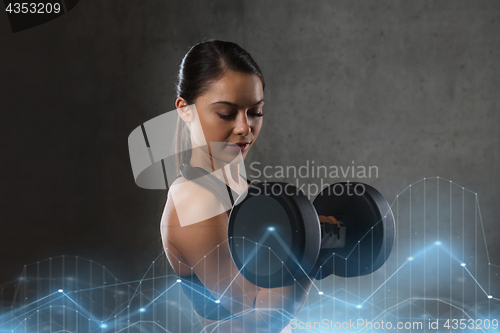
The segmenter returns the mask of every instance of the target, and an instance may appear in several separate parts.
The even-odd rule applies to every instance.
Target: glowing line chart
[[[481,327],[454,329],[461,332],[495,331],[492,326],[485,327],[486,321],[500,320],[500,263],[491,262],[487,233],[482,219],[478,195],[452,181],[438,177],[422,179],[410,185],[398,194],[391,205],[396,221],[396,242],[388,261],[383,267],[371,275],[348,279],[332,276],[313,283],[308,299],[302,311],[293,319],[298,332],[324,332],[332,330],[324,326],[314,326],[314,323],[329,321],[337,323],[359,320],[366,322],[383,322],[419,321],[425,324],[418,331],[437,331],[426,324],[436,321],[443,324],[451,320],[482,321]],[[152,263],[142,278],[135,281],[121,281],[105,267],[94,261],[79,257],[65,256],[51,258],[25,266],[17,282],[0,289],[0,332],[203,332],[202,328],[181,286],[183,282],[174,275],[163,252]],[[371,329],[366,326],[341,329],[347,332],[387,331],[392,329]],[[440,326],[439,330],[449,330]]]

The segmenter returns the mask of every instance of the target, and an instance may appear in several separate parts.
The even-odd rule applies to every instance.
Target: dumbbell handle
[[[321,235],[321,244],[320,249],[329,249],[340,248],[344,247],[345,243],[346,229],[345,225],[332,216],[317,215],[320,221]]]
[[[330,260],[335,248],[344,248],[346,237],[346,229],[345,224],[335,218],[336,217],[331,216],[317,215],[320,223],[321,235],[321,245],[317,260],[309,275],[310,276],[317,279],[322,279],[332,274],[333,272],[333,266],[329,265],[322,267],[327,260]]]

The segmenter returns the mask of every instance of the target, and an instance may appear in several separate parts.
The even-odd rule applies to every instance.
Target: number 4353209
[[[6,8],[6,12],[13,14],[24,14],[28,13],[35,14],[49,14],[56,13],[56,14],[61,12],[61,4],[57,2],[53,3],[48,3],[26,2],[22,3],[14,2],[9,2]]]
[[[449,329],[473,329],[481,330],[484,329],[498,329],[498,319],[468,319],[449,319],[444,323],[443,327]]]

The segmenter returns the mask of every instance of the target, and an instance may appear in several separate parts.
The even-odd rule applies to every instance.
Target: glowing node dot
[[[216,300],[215,303],[220,303],[220,300]]]
[[[267,228],[269,231],[274,231],[275,229],[275,227],[271,226]]]
[[[437,241],[436,240],[435,245],[441,245],[442,244],[441,241]]]
[[[318,292],[319,295],[323,295],[323,292],[321,291]]]
[[[177,282],[182,282],[182,280],[181,279],[177,279]]]
[[[461,263],[461,266],[464,267],[467,265],[465,263]]]
[[[140,312],[144,312],[147,310],[144,308],[140,308],[139,312],[140,310]]]
[[[490,299],[494,297],[491,295],[486,296],[489,298],[487,299]]]
[[[408,257],[408,261],[412,261],[415,259],[412,257]]]
[[[107,328],[108,327],[106,323],[105,325],[104,323],[99,326],[102,328]]]
[[[62,293],[63,291],[63,289],[59,289],[58,292]]]
[[[356,308],[361,309],[362,307],[362,305],[357,305]]]

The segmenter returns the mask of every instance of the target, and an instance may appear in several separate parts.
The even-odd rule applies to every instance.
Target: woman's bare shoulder
[[[172,184],[169,189],[168,195],[162,218],[162,224],[168,226],[183,227],[193,225],[225,212],[226,211],[217,196],[208,189],[192,181],[179,176]]]
[[[216,196],[207,189],[193,182],[178,179],[179,181],[171,186],[168,195],[167,203],[164,210],[161,222],[161,232],[164,246],[178,254],[188,266],[193,267],[218,245],[227,240],[227,215],[222,207]]]

